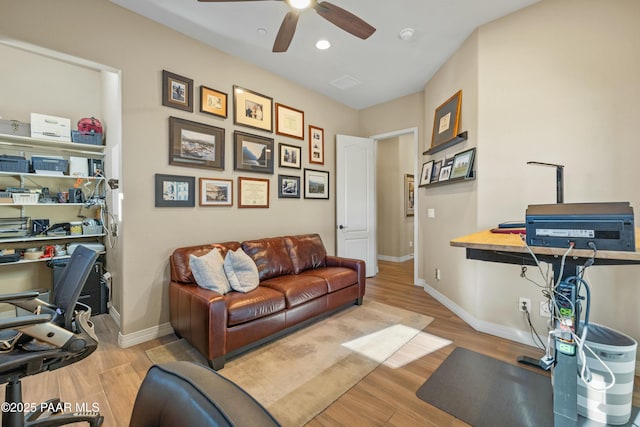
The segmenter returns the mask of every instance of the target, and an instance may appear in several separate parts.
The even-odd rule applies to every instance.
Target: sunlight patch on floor
[[[403,366],[451,343],[452,342],[405,325],[394,325],[341,344],[345,347],[370,359],[395,369]]]

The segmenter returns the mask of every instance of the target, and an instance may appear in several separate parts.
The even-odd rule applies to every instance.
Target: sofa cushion
[[[286,305],[284,296],[282,293],[268,287],[258,286],[257,288],[247,293],[231,292],[224,296],[228,314],[227,322],[228,326],[232,326],[244,323],[276,313],[285,309]]]
[[[323,268],[318,268],[306,271],[300,274],[300,276],[309,276],[321,278],[326,282],[329,294],[338,290],[339,290],[358,283],[358,275],[356,271],[352,269],[344,267],[327,267]]]
[[[235,250],[240,247],[240,243],[235,241],[230,242],[184,247],[176,249],[170,257],[171,273],[171,280],[176,282],[185,283],[195,283],[195,278],[194,278],[189,264],[190,262],[190,255],[201,256],[206,254],[214,248],[218,248],[223,258],[224,258],[228,249]]]
[[[326,265],[325,256],[326,258],[326,251],[322,241],[318,234],[307,234],[309,235],[289,236],[285,237],[285,240],[293,266],[296,275],[303,271],[316,268],[323,267]]]
[[[224,261],[218,249],[215,248],[202,256],[190,255],[190,267],[193,275],[198,286],[215,291],[223,295],[230,291],[231,287],[224,270],[223,265]]]
[[[230,287],[234,290],[240,292],[248,292],[258,287],[259,283],[258,269],[253,260],[240,248],[234,251],[228,250],[224,262],[224,271],[229,281]]]
[[[258,269],[260,281],[266,280],[275,277],[294,273],[294,269],[289,254],[288,250],[283,237],[276,237],[250,241],[246,241],[241,244],[243,251],[252,258]]]
[[[285,297],[286,304],[287,308],[291,308],[327,294],[328,290],[326,281],[319,277],[294,275],[285,275],[266,280],[261,282],[261,287],[268,287],[282,293]]]

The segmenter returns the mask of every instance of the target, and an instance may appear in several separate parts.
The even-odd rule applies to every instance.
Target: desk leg
[[[577,357],[564,354],[560,352],[556,352],[556,365],[553,372],[553,391],[554,427],[576,427],[577,419]]]

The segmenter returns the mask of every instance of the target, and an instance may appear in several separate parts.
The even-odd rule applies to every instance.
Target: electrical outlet
[[[436,280],[441,280],[441,272],[439,268],[436,268],[435,271],[435,276]]]
[[[540,301],[539,310],[539,315],[542,317],[550,318],[551,316],[551,312],[549,302],[548,300],[542,300],[544,301]]]
[[[531,298],[519,297],[518,306],[519,311],[522,312],[531,312]]]

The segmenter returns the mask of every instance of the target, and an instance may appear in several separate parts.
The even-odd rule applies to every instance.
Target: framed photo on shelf
[[[234,131],[234,170],[273,174],[274,168],[273,149],[274,151],[274,140],[270,138],[254,135],[238,131]]]
[[[309,169],[304,169],[304,199],[329,199],[329,171],[324,171]]]
[[[184,176],[157,174],[155,176],[155,207],[195,207],[195,177],[189,176]]]
[[[304,112],[282,104],[277,103],[275,104],[276,112],[276,134],[282,135],[304,140]]]
[[[193,80],[170,72],[163,69],[162,76],[162,103],[163,105],[191,112],[193,112]]]
[[[200,112],[205,113],[224,118],[227,118],[227,94],[223,92],[201,85],[200,88]]]
[[[472,148],[465,151],[456,154],[453,161],[450,179],[461,178],[467,178],[471,175],[475,154],[475,148]]]
[[[419,187],[421,187],[430,183],[431,181],[431,175],[434,163],[433,159],[432,161],[425,162],[422,166],[421,174],[420,176]]]
[[[446,165],[441,168],[440,171],[438,182],[441,182],[446,181],[450,179],[450,177],[452,166],[450,165]]]
[[[409,217],[414,216],[415,195],[414,190],[414,175],[410,174],[405,174],[404,187],[404,197],[405,217]]]
[[[269,208],[269,186],[270,180],[268,179],[242,177],[238,177],[238,208]]]
[[[234,124],[258,129],[272,133],[273,131],[273,100],[272,98],[235,85],[233,87],[234,115]]]
[[[278,175],[278,198],[300,198],[300,176]]]
[[[458,135],[460,115],[461,105],[462,89],[452,96],[435,110],[435,114],[433,127],[431,148],[438,146],[451,140]]]
[[[439,161],[435,161],[432,168],[431,175],[430,183],[433,183],[438,182],[440,173],[442,166],[443,161],[441,160],[437,160]]]
[[[315,164],[324,164],[324,129],[311,125],[309,125],[309,162]]]
[[[211,169],[224,170],[225,146],[225,129],[175,117],[169,117],[169,136],[170,140],[169,149],[170,153],[168,162],[172,165]]]
[[[301,147],[280,143],[279,146],[279,167],[301,169]]]
[[[199,178],[200,195],[199,206],[233,206],[233,180],[225,179]]]

